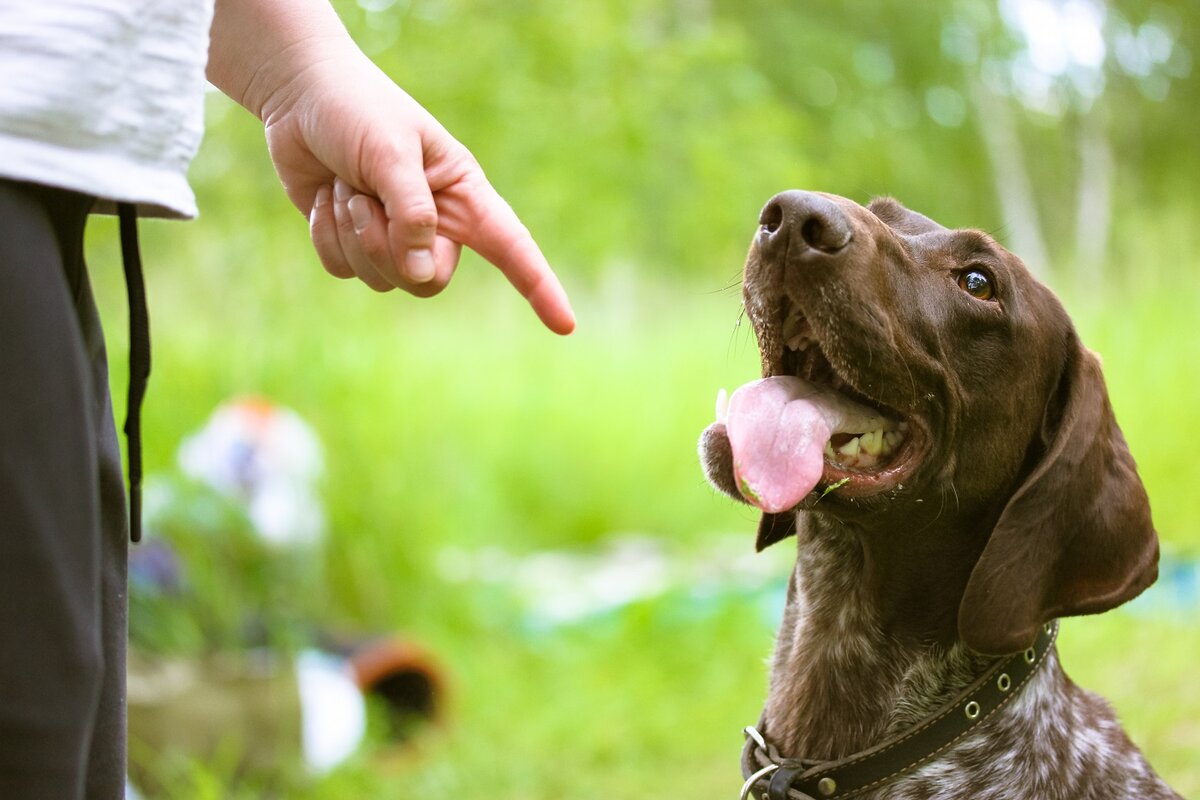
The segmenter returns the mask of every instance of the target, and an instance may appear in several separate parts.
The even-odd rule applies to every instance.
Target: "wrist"
[[[217,0],[212,27],[207,77],[217,87],[252,113],[264,120],[279,106],[281,99],[296,94],[295,88],[316,74],[322,63],[352,53],[361,54],[327,0]]]
[[[240,103],[265,123],[285,112],[317,82],[322,75],[334,70],[333,63],[362,55],[348,36],[316,36],[294,42],[264,60],[247,83]]]

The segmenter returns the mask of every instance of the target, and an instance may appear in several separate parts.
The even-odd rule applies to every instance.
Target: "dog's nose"
[[[853,236],[853,229],[849,219],[833,201],[817,193],[793,190],[778,194],[767,203],[760,215],[759,246],[767,254],[783,253],[789,249],[798,254],[808,251],[830,254],[838,252],[850,242]]]

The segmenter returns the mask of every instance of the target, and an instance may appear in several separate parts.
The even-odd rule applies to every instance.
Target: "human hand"
[[[311,62],[280,85],[263,104],[261,110],[272,160],[290,200],[309,217],[312,241],[326,270],[340,278],[356,277],[380,292],[400,288],[422,298],[444,290],[454,272],[464,244],[499,268],[550,329],[563,335],[572,332],[575,322],[567,295],[525,226],[488,181],[476,159],[423,108],[354,48],[340,48],[337,52]]]

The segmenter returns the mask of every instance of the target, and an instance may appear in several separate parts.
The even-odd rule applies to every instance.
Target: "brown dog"
[[[762,730],[766,749],[797,774],[904,736],[1009,654],[1024,651],[1058,617],[1105,611],[1136,596],[1156,579],[1158,547],[1146,495],[1112,412],[1097,358],[1082,346],[1062,305],[1014,256],[981,231],[947,229],[887,198],[864,207],[839,196],[794,191],[780,194],[766,205],[745,267],[744,300],[761,351],[764,380],[741,388],[701,438],[701,455],[709,481],[725,493],[763,509],[759,549],[797,533],[799,555],[777,644]],[[971,728],[930,756],[866,788],[843,796],[832,777],[819,784],[820,795],[888,798],[1174,798],[1123,733],[1106,702],[1069,682],[1049,639],[1043,664]],[[769,797],[806,797],[780,778]],[[769,774],[746,789],[766,797]]]

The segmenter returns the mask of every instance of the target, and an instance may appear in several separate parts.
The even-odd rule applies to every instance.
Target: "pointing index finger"
[[[575,329],[575,317],[565,290],[528,230],[520,221],[513,210],[488,183],[484,182],[468,202],[475,225],[468,223],[462,241],[499,269],[531,306],[545,325],[554,332],[564,336]]]

